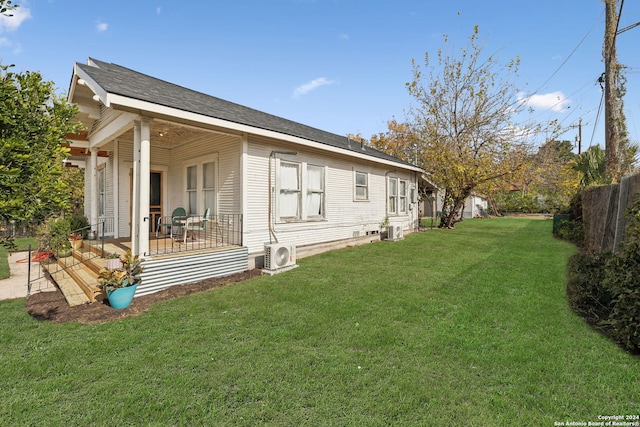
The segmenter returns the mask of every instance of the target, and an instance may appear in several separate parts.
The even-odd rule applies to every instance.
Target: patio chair
[[[161,227],[169,228],[169,233],[171,238],[173,238],[174,231],[174,227],[179,227],[183,226],[186,219],[187,218],[185,208],[179,207],[172,212],[171,217],[159,217],[158,220],[156,230],[156,238],[158,238],[158,234]]]
[[[202,217],[188,217],[185,224],[184,233],[184,243],[186,243],[187,237],[190,231],[192,235],[193,233],[197,232],[199,233],[203,231],[205,232],[205,242],[206,240],[206,235],[207,223],[210,218],[210,210],[208,207]]]

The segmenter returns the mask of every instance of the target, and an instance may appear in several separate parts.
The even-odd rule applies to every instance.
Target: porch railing
[[[165,224],[158,230],[154,230],[150,244],[150,255],[159,255],[184,252],[243,245],[243,214],[219,214],[205,219],[200,217],[184,218],[171,218],[170,216],[162,217],[158,223]]]
[[[33,250],[29,245],[28,254],[29,263],[27,281],[27,295],[30,295],[32,283],[45,276],[54,274],[64,270],[69,270],[76,266],[87,262],[92,259],[103,257],[105,256],[104,247],[104,221],[99,221],[97,224],[89,225],[79,229],[70,231],[73,235],[90,236],[92,230],[97,230],[95,238],[77,248],[73,248],[73,244],[70,240],[69,248],[52,248],[51,239],[42,241],[37,249]],[[37,273],[31,271],[31,262],[39,261],[43,268],[38,269]]]

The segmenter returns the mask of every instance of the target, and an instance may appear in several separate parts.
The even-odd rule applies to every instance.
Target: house
[[[137,295],[153,292],[170,286],[262,267],[265,263],[264,256],[281,256],[280,252],[269,253],[275,243],[297,252],[298,257],[343,246],[379,239],[380,225],[387,216],[390,224],[405,231],[413,231],[418,225],[417,193],[421,170],[416,166],[352,140],[179,86],[115,64],[89,59],[87,63],[74,64],[68,99],[80,109],[77,118],[85,124],[86,132],[70,137],[72,150],[71,162],[85,168],[85,212],[96,232],[117,239],[129,241],[132,252],[144,258],[145,272]],[[172,224],[171,214],[178,207],[184,208],[187,217],[199,222],[199,229],[190,229],[188,218],[158,230],[157,224]]]

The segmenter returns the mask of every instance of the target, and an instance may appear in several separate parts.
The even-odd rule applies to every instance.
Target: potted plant
[[[107,255],[106,260],[107,258],[107,262],[106,269],[109,270],[113,270],[118,269],[122,267],[122,263],[120,259],[120,254],[114,252]]]
[[[82,247],[82,243],[83,237],[81,234],[73,232],[69,234],[68,239],[70,244],[73,249],[79,249]]]
[[[122,309],[128,307],[131,303],[138,285],[141,283],[141,274],[143,270],[139,257],[132,255],[131,251],[127,251],[125,255],[120,260],[122,264],[121,267],[113,270],[101,269],[98,276],[99,286],[105,289],[109,303],[114,309]]]

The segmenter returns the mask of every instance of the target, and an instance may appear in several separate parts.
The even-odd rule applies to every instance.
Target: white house
[[[379,239],[380,225],[386,217],[397,230],[411,231],[418,225],[417,192],[421,170],[415,166],[355,141],[185,88],[115,64],[89,59],[87,64],[75,63],[67,100],[79,107],[78,119],[86,125],[86,133],[72,137],[72,161],[86,167],[85,213],[98,232],[116,238],[129,240],[133,253],[144,257],[145,273],[137,294],[153,292],[174,285],[263,266],[266,244],[284,245],[302,255],[341,246]],[[170,217],[175,209],[181,207],[191,219]]]

